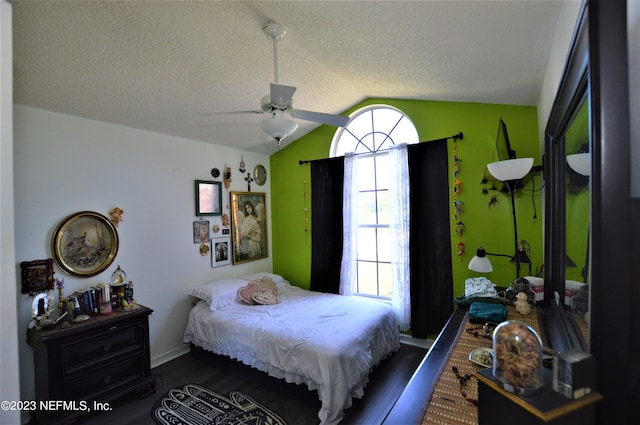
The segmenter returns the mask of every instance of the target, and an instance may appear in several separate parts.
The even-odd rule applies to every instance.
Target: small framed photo
[[[54,289],[54,280],[53,259],[47,259],[45,260],[38,260],[20,263],[21,267],[22,293],[24,294],[28,293],[32,295]]]
[[[196,216],[218,216],[222,215],[222,195],[221,182],[199,180],[195,180],[195,202]]]
[[[197,220],[193,222],[193,230],[194,244],[203,243],[208,243],[210,240],[210,232],[209,221],[205,220]]]
[[[216,267],[225,265],[229,265],[231,262],[231,242],[230,237],[221,237],[212,239],[211,262],[212,267]]]

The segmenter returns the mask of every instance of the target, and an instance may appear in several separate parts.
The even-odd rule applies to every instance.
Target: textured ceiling
[[[279,83],[295,86],[294,107],[339,115],[366,97],[377,97],[536,105],[561,1],[192,1],[13,1],[14,59],[14,103],[269,155],[278,149],[276,143],[259,130],[258,123],[265,115],[219,115],[201,118],[197,112],[256,110],[274,78],[273,45],[261,29],[270,19],[284,25],[288,33],[278,45]],[[287,144],[317,127],[315,123],[298,120],[300,128],[282,143]]]

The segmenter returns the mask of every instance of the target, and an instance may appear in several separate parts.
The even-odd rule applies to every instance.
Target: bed
[[[215,353],[228,356],[290,383],[305,384],[310,390],[318,390],[321,406],[318,416],[322,425],[331,425],[339,423],[346,409],[351,406],[352,398],[362,398],[372,368],[399,348],[399,333],[394,312],[388,304],[377,300],[354,296],[348,297],[305,290],[292,285],[277,274],[259,273],[237,278],[223,279],[194,289],[191,293],[198,301],[190,312],[183,341]],[[270,305],[249,305],[238,298],[238,289],[265,277],[271,278],[276,284],[278,303]]]

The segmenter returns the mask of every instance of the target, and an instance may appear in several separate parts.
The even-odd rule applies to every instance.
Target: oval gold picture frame
[[[72,275],[82,277],[90,277],[99,274],[111,265],[115,259],[119,245],[118,235],[115,227],[110,220],[103,215],[93,211],[83,211],[71,215],[62,220],[55,229],[52,240],[52,251],[55,260],[62,270]]]
[[[254,175],[253,177],[256,184],[261,186],[265,184],[267,178],[267,174],[266,169],[262,164],[258,165],[254,168]]]

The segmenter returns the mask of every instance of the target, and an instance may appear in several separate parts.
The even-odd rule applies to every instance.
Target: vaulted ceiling
[[[277,144],[259,130],[259,122],[268,116],[255,114],[227,114],[204,117],[197,113],[260,110],[260,99],[269,92],[269,83],[274,81],[274,48],[262,29],[269,20],[279,22],[287,29],[284,39],[278,43],[278,82],[297,87],[293,100],[296,108],[339,115],[367,97],[377,97],[536,105],[562,1],[485,1],[481,0],[463,1],[13,1],[15,103],[175,136],[267,154],[277,151]],[[317,127],[316,123],[295,119],[300,128],[282,143],[289,143]]]

